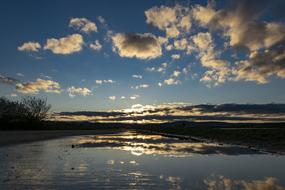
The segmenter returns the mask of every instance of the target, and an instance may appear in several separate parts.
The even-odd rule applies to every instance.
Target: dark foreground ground
[[[265,150],[269,152],[276,153],[285,154],[285,123],[247,124],[236,124],[216,122],[205,122],[201,123],[195,122],[178,122],[163,124],[129,124],[107,123],[71,122],[45,122],[38,126],[32,125],[30,128],[27,124],[16,124],[9,126],[5,125],[0,132],[0,146],[42,140],[57,138],[68,136],[83,135],[96,135],[121,132],[125,130],[133,130],[145,133],[159,133],[164,135],[182,138],[190,138],[193,140],[209,141],[213,142],[241,145],[248,146],[254,148]]]

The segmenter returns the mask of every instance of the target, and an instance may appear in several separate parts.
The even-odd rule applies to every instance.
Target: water
[[[0,190],[13,189],[103,189],[111,188],[122,189],[220,189],[231,190],[237,189],[256,190],[285,190],[285,156],[271,155],[240,147],[184,141],[172,138],[168,138],[157,135],[145,135],[128,132],[115,135],[95,136],[78,136],[5,147],[0,147]]]

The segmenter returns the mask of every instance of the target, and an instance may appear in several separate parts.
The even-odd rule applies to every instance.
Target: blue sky
[[[1,31],[0,56],[1,77],[0,90],[0,95],[15,99],[28,95],[47,97],[48,101],[53,106],[52,111],[99,110],[126,108],[136,104],[158,104],[176,102],[185,102],[195,104],[209,103],[213,104],[232,103],[268,103],[272,102],[285,103],[285,95],[284,80],[285,74],[284,43],[285,35],[284,18],[282,14],[272,14],[272,10],[277,9],[283,1],[274,1],[268,5],[265,1],[238,2],[240,9],[234,8],[224,2],[190,1],[177,2],[167,1],[35,1],[1,1],[0,12]],[[174,43],[184,39],[186,43],[185,47],[174,47]],[[181,24],[183,16],[191,21],[185,23],[184,29]],[[220,16],[221,12],[227,13],[228,20]],[[178,29],[179,34],[173,33],[173,29]],[[171,58],[174,55],[179,55],[178,59]],[[175,13],[177,17],[171,17],[171,13]],[[48,43],[49,38],[55,40]],[[68,43],[66,48],[64,43]]]

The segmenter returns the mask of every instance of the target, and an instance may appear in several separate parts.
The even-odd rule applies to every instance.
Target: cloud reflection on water
[[[224,145],[215,143],[211,143],[195,142],[187,140],[180,140],[182,139],[164,137],[160,135],[148,135],[138,134],[130,132],[126,132],[119,134],[114,135],[92,136],[86,136],[79,139],[76,143],[78,147],[91,148],[108,148],[122,150],[131,152],[134,155],[139,156],[144,154],[149,155],[153,155],[157,154],[162,155],[179,157],[180,156],[190,156],[193,154],[222,154],[229,155],[252,154],[261,154],[260,152],[252,150],[248,148],[244,147],[228,145]]]

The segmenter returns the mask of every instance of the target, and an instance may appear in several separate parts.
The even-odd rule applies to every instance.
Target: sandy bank
[[[32,142],[37,141],[46,140],[64,137],[70,136],[87,135],[93,135],[108,134],[122,132],[122,130],[45,130],[42,130],[38,131],[0,131],[0,147],[3,146],[17,144]]]

